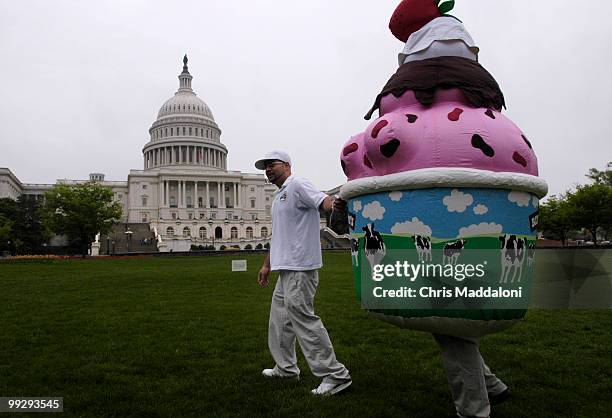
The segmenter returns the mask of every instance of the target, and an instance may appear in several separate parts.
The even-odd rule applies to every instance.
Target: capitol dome
[[[173,97],[169,99],[163,104],[158,113],[158,120],[165,116],[181,114],[193,114],[202,116],[214,121],[214,118],[208,105],[204,101],[197,97],[195,93],[191,92],[184,92],[178,91]]]
[[[203,166],[207,168],[226,169],[227,148],[220,141],[221,131],[215,121],[209,106],[202,99],[198,98],[191,86],[192,77],[188,70],[187,64],[188,60],[186,54],[183,60],[183,70],[179,76],[179,90],[161,106],[156,119],[149,130],[150,140],[143,149],[145,170],[160,167],[173,167],[178,166],[182,168]]]

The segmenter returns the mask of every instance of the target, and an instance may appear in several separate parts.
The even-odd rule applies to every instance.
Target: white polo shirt
[[[275,195],[272,205],[272,232],[270,254],[270,260],[271,270],[286,270],[303,271],[317,269],[322,267],[322,261],[320,241],[320,229],[319,225],[320,219],[318,209],[327,195],[319,190],[307,179],[290,175]]]

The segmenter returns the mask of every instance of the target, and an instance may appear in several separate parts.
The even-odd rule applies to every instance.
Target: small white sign
[[[232,272],[239,271],[247,271],[247,260],[232,260]]]

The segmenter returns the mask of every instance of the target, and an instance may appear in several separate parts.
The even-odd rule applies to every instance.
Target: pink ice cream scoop
[[[513,172],[538,176],[537,159],[525,134],[510,120],[496,110],[473,107],[459,89],[437,90],[433,106],[424,106],[417,101],[413,91],[407,90],[399,99],[390,94],[382,98],[380,108],[380,117],[372,122],[365,132],[352,138],[345,145],[341,154],[343,168],[349,180],[378,175],[384,175],[419,169],[444,167],[481,169],[496,172]]]
[[[341,165],[344,172],[347,177],[351,178],[349,172],[355,178],[369,177],[377,174],[373,169],[372,163],[365,154],[364,132],[362,132],[350,138],[341,151]]]

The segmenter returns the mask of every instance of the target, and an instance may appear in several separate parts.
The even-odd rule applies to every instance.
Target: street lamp
[[[126,236],[127,248],[128,253],[131,252],[132,234],[134,233],[129,229],[125,231]]]

